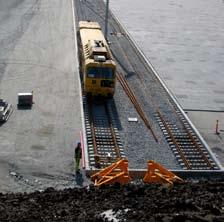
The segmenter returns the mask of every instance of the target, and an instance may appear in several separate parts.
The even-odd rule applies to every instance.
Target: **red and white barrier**
[[[82,153],[82,168],[85,169],[86,169],[85,156],[84,145],[83,134],[81,130],[80,132],[80,138]]]

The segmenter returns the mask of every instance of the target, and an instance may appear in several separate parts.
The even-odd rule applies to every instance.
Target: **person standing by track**
[[[82,153],[81,144],[82,143],[78,142],[76,148],[75,149],[75,153],[74,157],[76,162],[75,164],[75,168],[77,174],[78,173],[80,169],[79,167],[81,158],[82,158]]]

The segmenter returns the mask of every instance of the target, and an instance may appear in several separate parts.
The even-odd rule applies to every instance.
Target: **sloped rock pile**
[[[0,194],[0,221],[22,221],[24,222],[41,221],[130,221],[214,221],[219,222],[224,221],[224,183],[220,182],[200,182],[196,183],[190,183],[176,184],[172,187],[161,185],[134,183],[123,186],[115,185],[96,188],[92,186],[81,188],[68,189],[59,191],[49,188],[42,192],[36,192],[28,194],[24,193],[10,194]]]

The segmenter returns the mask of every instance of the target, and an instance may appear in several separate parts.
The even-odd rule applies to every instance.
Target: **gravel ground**
[[[138,114],[130,101],[127,97],[121,87],[119,83],[116,90],[115,101],[117,107],[119,118],[121,123],[121,127],[119,130],[120,136],[124,146],[125,155],[128,157],[129,163],[129,168],[139,168],[144,169],[147,165],[147,160],[154,160],[160,163],[170,169],[181,169],[171,151],[163,139],[162,134],[159,134],[160,142],[156,143],[154,139],[153,139],[149,130],[144,124],[142,120]],[[130,117],[138,118],[138,122],[129,122],[128,119]]]
[[[61,191],[56,191],[52,188],[49,188],[43,192],[36,192],[29,194],[0,194],[0,215],[1,221],[19,221],[23,222],[44,221],[125,221],[164,221],[162,222],[176,221],[219,222],[224,221],[224,186],[223,182],[202,182],[198,183],[191,183],[177,184],[172,187],[157,185],[131,184],[120,187],[119,185],[108,186],[97,189],[91,186],[80,189],[68,189]]]

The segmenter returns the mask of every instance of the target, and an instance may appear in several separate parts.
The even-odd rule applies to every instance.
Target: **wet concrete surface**
[[[223,97],[224,93],[223,87],[224,83],[223,73],[224,65],[223,61],[224,59],[224,43],[223,39],[224,31],[223,24],[224,16],[223,12],[224,8],[224,3],[220,0],[213,2],[206,0],[200,0],[196,2],[192,0],[188,1],[164,0],[147,0],[137,1],[121,0],[110,1],[111,8],[125,26],[142,50],[152,64],[166,83],[169,88],[176,96],[184,108],[191,109],[224,110],[224,101]]]
[[[43,189],[49,186],[58,187],[68,187],[73,186],[76,182],[73,176],[74,162],[73,158],[76,141],[80,139],[80,131],[82,130],[78,75],[77,67],[75,43],[72,8],[72,1],[48,0],[12,0],[8,1],[0,0],[0,97],[5,99],[14,106],[14,110],[8,121],[0,127],[0,189],[2,192],[31,191],[38,189]],[[31,109],[17,109],[17,93],[22,92],[30,92],[34,91],[34,103]]]
[[[200,0],[196,2],[192,0],[188,1],[162,0],[144,0],[140,1],[117,0],[109,2],[114,13],[119,19],[139,46],[147,58],[157,71],[167,86],[176,97],[184,110],[191,110],[188,115],[192,121],[210,147],[216,154],[220,162],[224,165],[224,158],[223,154],[224,150],[223,137],[221,132],[219,136],[214,135],[215,123],[216,119],[223,119],[224,103],[223,97],[224,93],[223,87],[224,83],[223,73],[224,65],[224,55],[223,51],[224,47],[224,43],[223,39],[224,31],[223,25],[224,17],[223,11],[224,7],[223,0],[212,2],[208,0]],[[223,123],[220,121],[220,127],[223,128]]]

